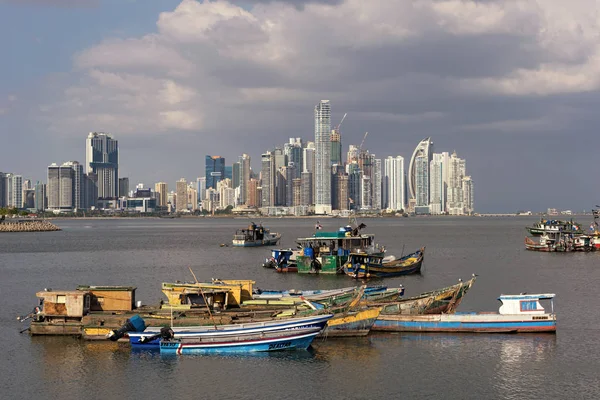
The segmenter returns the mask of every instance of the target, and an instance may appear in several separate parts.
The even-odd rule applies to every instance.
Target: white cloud
[[[429,97],[432,101],[453,91],[460,96],[523,95],[547,96],[558,93],[586,92],[600,89],[600,31],[596,6],[593,0],[532,2],[528,0],[484,1],[455,0],[431,1],[348,0],[339,4],[309,3],[300,8],[281,2],[261,2],[249,10],[224,1],[210,2],[183,0],[174,10],[157,15],[156,32],[137,37],[106,40],[75,55],[74,64],[82,79],[64,90],[64,97],[45,108],[54,128],[60,132],[98,130],[97,124],[120,133],[167,132],[176,129],[202,132],[218,128],[224,132],[236,124],[232,109],[261,106],[265,109],[285,103],[309,108],[320,98],[335,97],[369,105],[389,99],[408,102],[415,97]],[[443,118],[447,114],[424,102],[420,109],[405,113],[365,109],[364,118],[378,118],[392,122],[423,121]]]

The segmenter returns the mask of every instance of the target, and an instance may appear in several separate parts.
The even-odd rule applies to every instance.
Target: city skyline
[[[365,131],[370,131],[364,146],[379,158],[402,155],[407,169],[415,143],[430,136],[437,147],[468,160],[479,212],[512,212],[517,210],[588,209],[600,199],[600,187],[578,177],[597,157],[597,149],[582,143],[593,143],[600,119],[595,110],[600,99],[597,73],[599,22],[588,15],[593,2],[575,1],[566,9],[553,0],[541,3],[501,1],[440,3],[426,0],[417,9],[408,2],[313,1],[309,2],[254,1],[206,2],[174,0],[117,3],[11,0],[2,4],[6,22],[0,29],[7,41],[11,62],[0,66],[0,134],[11,145],[0,148],[0,171],[18,174],[35,182],[45,180],[47,165],[68,160],[86,161],[80,154],[79,137],[89,131],[109,132],[119,139],[120,175],[150,186],[163,180],[172,187],[183,174],[188,181],[204,175],[201,155],[218,154],[231,162],[244,153],[251,155],[253,170],[259,169],[261,155],[272,143],[283,144],[289,137],[310,139],[314,133],[313,108],[320,98],[332,101],[331,129],[347,114],[341,131],[344,154],[348,143],[360,144]],[[570,190],[555,190],[556,182],[569,182]],[[77,36],[69,33],[83,24],[87,28]],[[560,168],[553,160],[570,160]]]

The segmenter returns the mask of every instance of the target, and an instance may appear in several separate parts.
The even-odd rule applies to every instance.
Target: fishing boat
[[[338,274],[343,273],[343,265],[348,259],[350,253],[363,253],[383,256],[385,252],[385,248],[376,243],[374,235],[359,232],[367,226],[362,223],[354,228],[349,225],[340,228],[338,231],[328,232],[318,229],[312,237],[297,238],[298,245],[302,249],[300,254],[296,256],[297,272],[305,274]]]
[[[252,222],[247,229],[238,229],[234,235],[232,242],[234,247],[246,247],[267,246],[276,245],[281,238],[281,234],[272,232],[267,228],[265,228],[261,225],[258,226]]]
[[[469,280],[465,282],[461,280],[456,284],[451,286],[420,294],[420,295],[385,304],[382,304],[383,308],[372,329],[375,331],[396,331],[396,321],[399,316],[406,315],[450,314],[454,313],[461,302],[464,296],[471,287],[475,281],[476,277],[474,276]]]
[[[325,327],[326,323],[334,315],[330,314],[319,314],[303,317],[297,317],[278,319],[272,319],[261,321],[246,323],[222,325],[215,324],[211,325],[185,326],[157,327],[148,327],[142,331],[129,331],[121,329],[113,332],[108,338],[112,340],[118,339],[120,335],[127,333],[132,348],[145,349],[158,349],[160,340],[165,338],[165,328],[171,330],[173,339],[186,339],[213,338],[224,339],[229,336],[233,337],[245,334],[265,334],[269,332],[282,331],[294,331],[309,328],[317,328],[316,334]]]
[[[356,279],[361,279],[373,277],[390,277],[397,276],[420,273],[424,255],[425,248],[423,247],[415,252],[406,256],[396,259],[385,259],[383,256],[360,253],[351,253],[348,260],[343,267],[344,273]]]
[[[311,344],[313,340],[320,332],[322,328],[298,328],[300,329],[290,330],[249,333],[243,332],[239,332],[225,336],[214,335],[209,337],[174,338],[169,338],[161,339],[159,347],[161,355],[174,355],[223,353],[247,353],[292,350],[306,350]]]
[[[522,294],[520,295],[501,295],[498,299],[502,304],[498,312],[492,312],[416,315],[398,315],[392,320],[386,320],[388,330],[407,332],[461,332],[484,333],[516,333],[533,332],[538,333],[545,332],[556,333],[556,316],[554,312],[553,302],[554,294]],[[548,314],[540,303],[540,300],[550,300],[551,310]]]
[[[268,268],[272,268],[279,272],[297,272],[298,270],[296,262],[296,257],[301,254],[301,251],[289,248],[287,249],[271,249],[271,257],[267,258],[263,264],[263,267]]]
[[[575,240],[577,237],[572,234],[568,234],[561,232],[552,232],[548,231],[541,235],[537,240],[530,237],[525,237],[525,245],[526,249],[531,251],[552,252],[570,252],[575,250]]]
[[[336,297],[348,295],[349,296],[357,290],[357,287],[346,287],[344,288],[325,290],[269,290],[255,289],[253,296],[253,300],[268,299],[304,299],[309,301],[318,302],[328,299],[335,296]],[[368,301],[374,302],[379,301],[393,301],[400,297],[404,294],[404,287],[402,286],[395,288],[389,288],[383,285],[376,285],[374,286],[367,286],[364,290],[362,299]]]
[[[541,235],[545,233],[561,232],[568,233],[579,234],[583,233],[581,228],[581,224],[572,221],[550,220],[542,218],[540,221],[535,223],[531,226],[525,229],[532,235]]]

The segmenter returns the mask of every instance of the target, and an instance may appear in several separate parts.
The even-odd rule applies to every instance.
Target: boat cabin
[[[551,310],[551,314],[554,314],[553,303],[554,294],[522,294],[520,295],[501,295],[498,299],[502,304],[499,310],[499,314],[514,315],[518,314],[537,315],[542,315],[547,313],[540,303],[540,300],[550,300]]]
[[[186,309],[204,307],[219,309],[232,308],[238,308],[244,301],[252,299],[253,286],[256,281],[248,280],[223,280],[213,279],[212,283],[162,283],[162,291],[168,299],[168,303],[162,306],[168,306],[180,309]]]
[[[91,286],[81,285],[77,287],[77,291],[84,291],[90,293],[91,296],[90,311],[131,311],[136,308],[135,301],[135,295],[136,287],[126,286]]]
[[[54,319],[58,318],[66,320],[71,319],[79,320],[84,316],[88,314],[90,310],[91,296],[90,292],[77,290],[76,291],[54,290],[50,290],[41,291],[35,294],[40,300],[41,313],[43,314],[45,319]]]

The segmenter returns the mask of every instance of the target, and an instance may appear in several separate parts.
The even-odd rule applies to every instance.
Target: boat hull
[[[279,241],[281,237],[279,235],[278,237],[270,239],[258,240],[233,240],[232,243],[233,247],[250,247],[269,246],[276,245]]]
[[[331,319],[328,322],[325,329],[318,336],[329,338],[332,337],[347,337],[366,336],[368,334],[375,323],[381,311],[381,306],[353,312],[346,313],[339,316],[335,316]]]
[[[358,268],[354,268],[351,264],[344,267],[344,272],[351,277],[358,279],[372,277],[377,277],[381,278],[407,275],[420,273],[424,256],[424,247],[419,250],[399,259],[384,263],[378,264],[361,264]]]
[[[306,332],[298,333],[287,332],[286,334],[278,337],[266,338],[257,337],[240,340],[222,340],[217,339],[212,342],[193,342],[189,343],[173,341],[161,341],[160,346],[160,354],[182,355],[189,354],[209,354],[240,353],[264,352],[290,350],[306,350],[320,331],[320,329],[313,329]]]
[[[289,318],[282,320],[273,320],[241,324],[236,324],[221,326],[221,329],[217,329],[213,326],[172,327],[176,339],[183,339],[207,337],[217,337],[234,336],[242,334],[252,334],[261,332],[290,331],[301,329],[323,329],[332,315],[326,314],[312,317],[294,318]],[[148,340],[148,338],[159,333],[161,328],[153,327],[149,327],[143,332],[129,332],[129,340],[132,348],[145,349],[158,349],[160,344],[160,338],[158,337]]]
[[[382,315],[375,323],[373,330],[399,332],[459,332],[482,333],[523,333],[532,332],[539,333],[543,332],[556,333],[556,317],[552,314],[530,316],[516,315],[484,314],[440,314],[438,315]]]

